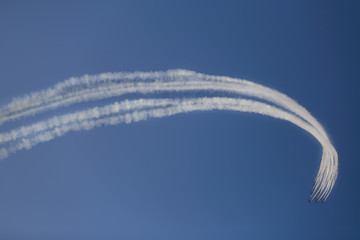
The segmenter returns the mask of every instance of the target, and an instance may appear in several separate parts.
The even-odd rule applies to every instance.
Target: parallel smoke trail
[[[55,87],[15,99],[7,105],[0,108],[0,125],[4,123],[73,104],[119,96],[125,97],[129,94],[156,95],[157,99],[148,99],[126,100],[105,106],[59,116],[27,126],[23,126],[4,133],[0,133],[0,158],[5,158],[11,153],[24,149],[29,149],[42,142],[46,142],[63,135],[70,131],[89,130],[96,127],[126,123],[194,111],[217,110],[226,110],[257,113],[288,121],[307,131],[317,139],[323,148],[323,154],[318,174],[314,182],[314,187],[309,200],[315,199],[324,201],[329,195],[337,178],[338,164],[337,154],[321,124],[303,107],[284,94],[277,91],[249,81],[221,76],[212,76],[184,70],[171,70],[164,72],[107,73],[93,76],[86,75],[80,78],[72,78],[56,85]],[[173,92],[185,94],[194,92],[201,96],[194,98],[184,97],[180,98],[162,98],[160,94]],[[209,91],[211,94],[230,95],[226,97],[209,97]]]

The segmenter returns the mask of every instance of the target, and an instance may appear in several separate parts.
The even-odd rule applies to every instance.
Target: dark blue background
[[[359,14],[360,4],[356,1],[183,1],[62,1],[56,2],[26,1],[22,2],[0,1],[0,105],[8,103],[13,97],[49,87],[69,77],[113,71],[147,71],[183,68],[204,73],[244,78],[269,86],[285,93],[307,108],[325,127],[339,155],[339,178],[326,204],[308,204],[307,197],[321,160],[321,147],[312,136],[290,123],[252,114],[229,112],[198,112],[131,124],[73,133],[11,156],[0,164],[0,239],[276,239],[360,239],[359,130]],[[11,125],[3,125],[0,130],[8,130]]]

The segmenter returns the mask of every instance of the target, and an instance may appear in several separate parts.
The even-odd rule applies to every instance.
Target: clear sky
[[[323,124],[339,154],[339,175],[334,190],[325,204],[308,204],[307,199],[321,159],[321,146],[312,136],[290,123],[258,115],[232,112],[198,112],[131,124],[73,133],[11,156],[0,164],[0,239],[253,239],[360,239],[360,215],[359,138],[359,46],[360,38],[359,1],[148,1],[0,1],[0,105],[6,104],[14,97],[49,87],[72,76],[110,72],[143,70],[148,71],[182,68],[210,74],[244,78],[269,86],[287,94],[304,106]],[[0,132],[10,129],[12,124],[0,126]],[[59,109],[49,115],[54,115],[72,109]],[[37,120],[31,118],[24,121],[28,123]]]

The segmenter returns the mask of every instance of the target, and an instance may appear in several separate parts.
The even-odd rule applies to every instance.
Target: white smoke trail
[[[230,92],[266,100],[283,107],[290,111],[297,111],[295,113],[321,130],[322,134],[326,134],[319,123],[301,106],[287,96],[272,89],[248,81],[226,77],[206,75],[184,70],[170,70],[166,72],[134,73],[110,73],[91,76],[86,75],[81,78],[72,78],[60,84],[55,87],[20,98],[14,99],[14,101],[0,111],[0,124],[10,120],[14,120],[21,117],[25,117],[40,112],[80,102],[106,98],[131,93],[147,93],[165,91],[195,91],[206,90]],[[152,83],[142,82],[145,81],[153,81]],[[120,80],[120,83],[116,82]]]
[[[145,120],[150,117],[161,117],[198,110],[227,110],[257,113],[289,121],[309,132],[319,141],[323,148],[323,154],[318,174],[314,182],[314,188],[309,201],[315,198],[324,200],[329,196],[337,177],[338,164],[336,151],[330,142],[326,133],[318,121],[303,107],[287,96],[275,90],[248,81],[226,77],[206,75],[184,70],[170,70],[166,72],[109,73],[91,76],[86,75],[81,78],[72,78],[49,89],[20,98],[16,98],[10,103],[0,109],[0,124],[23,117],[27,117],[42,112],[77,103],[134,93],[149,94],[159,94],[169,92],[180,92],[184,93],[193,92],[207,92],[236,95],[236,97],[206,97],[174,99],[161,98],[155,99],[142,99],[118,102],[105,106],[55,117],[29,126],[24,126],[5,133],[0,133],[0,158],[6,158],[9,154],[24,149],[29,149],[39,143],[48,141],[71,131],[88,130],[98,126],[109,125]],[[240,98],[244,96],[252,98],[254,100],[245,100]]]

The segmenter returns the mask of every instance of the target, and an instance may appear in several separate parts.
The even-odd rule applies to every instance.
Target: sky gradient
[[[357,149],[359,145],[358,79],[359,53],[359,4],[355,1],[239,1],[109,1],[62,1],[58,3],[1,1],[0,6],[0,104],[5,105],[14,97],[49,87],[72,76],[135,70],[149,71],[182,68],[204,73],[249,79],[285,93],[308,109],[325,128],[339,154],[339,177],[334,189],[325,204],[308,204],[307,199],[321,159],[321,147],[311,135],[287,122],[252,114],[220,111],[208,112],[196,112],[131,124],[73,133],[11,156],[0,164],[0,239],[105,239],[109,238],[154,239],[356,239],[360,238],[360,181]],[[27,123],[70,110],[60,109],[38,117],[21,120],[16,123]],[[1,132],[12,128],[13,122],[0,127]]]

